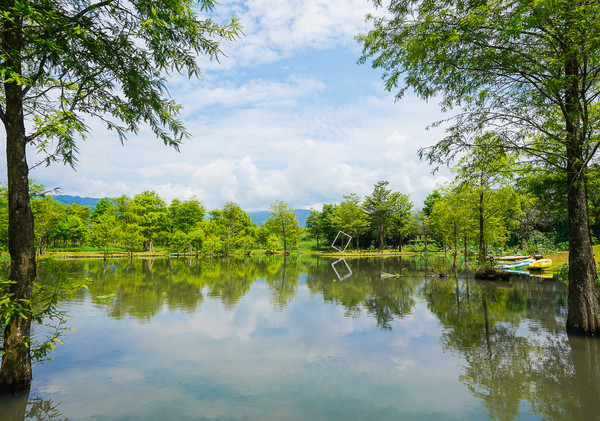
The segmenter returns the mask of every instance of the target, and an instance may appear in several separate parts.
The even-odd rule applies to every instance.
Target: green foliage
[[[272,233],[276,234],[280,239],[283,245],[283,249],[284,253],[288,253],[288,249],[296,248],[298,242],[301,234],[301,228],[299,225],[296,215],[288,204],[282,201],[277,201],[271,204],[270,209],[272,213],[265,223],[265,228]]]
[[[175,231],[181,231],[187,234],[189,232],[197,226],[203,221],[205,210],[201,203],[194,197],[186,201],[182,202],[176,199],[174,199],[168,209],[169,217],[169,222],[171,225],[171,229]]]
[[[153,240],[160,239],[166,230],[167,224],[167,210],[165,202],[160,198],[156,192],[150,191],[145,191],[135,195],[130,204],[130,210],[136,217],[137,224],[139,225],[141,235],[145,238],[144,250],[148,250],[153,251]]]
[[[441,194],[438,190],[434,190],[431,194],[428,195],[424,201],[423,211],[428,218],[431,214],[433,210],[435,204],[438,200],[442,198]]]
[[[11,286],[15,282],[0,278],[0,326],[5,326],[11,323],[15,317],[30,318],[34,324],[44,326],[45,334],[41,337],[34,336],[27,338],[25,342],[29,346],[33,362],[42,362],[50,359],[49,355],[58,343],[62,343],[61,339],[70,328],[66,326],[68,314],[60,308],[59,303],[66,295],[85,287],[81,279],[76,280],[67,274],[52,260],[47,260],[41,263],[38,271],[43,274],[45,279],[43,283],[38,282],[34,283],[32,300],[15,299],[11,291]]]
[[[405,214],[412,206],[407,196],[399,192],[395,192],[386,188],[390,183],[386,181],[379,181],[374,186],[372,194],[364,199],[364,211],[370,216],[372,224],[375,226],[379,235],[379,247],[381,250],[385,246],[384,239],[385,231],[389,228],[395,214]]]
[[[554,271],[554,275],[555,275],[558,281],[566,285],[570,284],[569,283],[569,267],[568,263],[562,265]]]
[[[164,2],[133,2],[126,7],[115,7],[114,2],[107,1],[90,4],[71,0],[63,2],[24,1],[16,0],[3,6],[3,21],[19,27],[23,52],[9,55],[3,59],[0,69],[6,80],[23,86],[23,100],[30,115],[32,131],[29,137],[35,140],[38,151],[46,154],[46,163],[60,159],[74,165],[77,151],[76,138],[88,136],[88,126],[83,116],[87,114],[100,119],[108,129],[115,130],[123,141],[129,131],[137,133],[144,123],[166,144],[176,147],[187,134],[176,116],[181,108],[166,95],[164,74],[175,71],[197,77],[200,72],[196,56],[203,53],[214,59],[221,55],[220,42],[234,40],[242,33],[238,21],[233,17],[229,23],[221,25],[207,16],[213,12],[215,1],[201,0],[197,9],[194,1]]]
[[[357,250],[359,249],[359,236],[365,231],[369,224],[366,214],[360,202],[361,202],[360,198],[355,194],[343,195],[345,200],[343,201],[336,207],[331,219],[331,223],[336,230],[345,232],[347,234],[352,236]]]

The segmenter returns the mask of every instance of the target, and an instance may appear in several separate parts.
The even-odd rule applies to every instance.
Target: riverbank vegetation
[[[372,194],[362,198],[356,194],[345,195],[340,203],[325,204],[320,211],[313,210],[308,216],[305,227],[301,227],[290,205],[279,200],[271,206],[271,217],[261,225],[254,224],[248,212],[233,202],[226,203],[223,207],[207,211],[201,201],[193,197],[186,200],[173,199],[169,204],[154,191],[145,191],[130,197],[102,198],[93,208],[76,204],[64,204],[45,193],[46,187],[31,182],[31,204],[35,221],[35,245],[38,256],[73,257],[114,257],[182,255],[207,256],[259,253],[282,253],[315,252],[339,254],[332,246],[339,230],[349,234],[352,239],[346,244],[338,239],[337,248],[345,246],[344,255],[358,256],[404,252],[429,252],[442,253],[455,261],[474,262],[488,261],[488,257],[504,254],[532,254],[538,249],[546,256],[568,251],[565,212],[560,212],[565,203],[549,206],[547,194],[539,191],[539,176],[526,178],[504,177],[482,185],[460,177],[463,169],[457,168],[455,180],[432,192],[418,209],[406,194],[390,189],[387,181],[374,184]],[[6,251],[8,242],[6,187],[0,187],[2,195],[0,206],[0,249]],[[600,206],[590,199],[590,225],[594,242],[600,238]],[[595,173],[590,179],[591,199],[600,193],[600,184]],[[545,184],[557,190],[561,186],[554,179]]]

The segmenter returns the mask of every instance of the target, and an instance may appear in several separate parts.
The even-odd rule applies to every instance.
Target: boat
[[[527,259],[532,257],[530,256],[497,256],[499,257],[494,257],[494,260],[499,261],[515,261]]]
[[[510,263],[495,266],[496,269],[515,269],[521,267],[528,266],[535,261],[534,259],[530,258]]]
[[[542,259],[536,260],[529,264],[529,267],[528,265],[529,270],[541,270],[549,267],[553,264],[552,263],[551,259],[544,258],[546,259]]]

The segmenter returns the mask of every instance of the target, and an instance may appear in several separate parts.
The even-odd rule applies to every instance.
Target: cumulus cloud
[[[225,47],[228,59],[224,60],[225,67],[270,62],[309,50],[319,50],[341,47],[359,49],[354,38],[358,33],[367,31],[369,27],[365,20],[365,15],[373,10],[372,3],[362,0],[291,0],[277,3],[267,0],[251,0],[243,1],[233,0],[221,2],[217,11],[223,21],[233,13],[238,17],[244,29],[245,36],[235,43]],[[211,68],[215,67],[210,63],[206,63]]]
[[[209,210],[221,206],[227,201],[234,201],[247,210],[267,209],[274,200],[283,200],[298,208],[308,208],[341,201],[344,194],[353,193],[363,196],[370,194],[374,183],[380,180],[390,181],[391,187],[409,195],[417,207],[438,184],[447,180],[448,170],[432,175],[428,166],[417,158],[418,149],[435,143],[443,133],[440,128],[425,130],[427,125],[442,118],[438,108],[409,94],[396,104],[392,95],[384,91],[377,72],[355,66],[354,35],[367,29],[363,18],[370,6],[362,0],[311,0],[274,3],[263,0],[229,1],[219,4],[216,11],[227,15],[234,11],[243,21],[247,37],[232,49],[231,61],[201,80],[189,80],[181,76],[169,78],[170,94],[185,107],[181,117],[191,136],[181,145],[180,152],[165,146],[146,128],[131,136],[123,148],[114,134],[95,121],[90,122],[92,130],[89,139],[78,144],[81,153],[77,172],[60,165],[36,168],[30,177],[51,188],[61,187],[64,194],[96,197],[130,195],[153,189],[167,200],[198,197]],[[292,60],[276,66],[267,62],[303,55],[302,67]],[[29,150],[29,162],[36,162],[35,151]],[[336,54],[312,54],[328,49]]]

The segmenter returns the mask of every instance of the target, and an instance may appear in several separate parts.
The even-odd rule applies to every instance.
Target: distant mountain
[[[83,206],[87,206],[94,209],[97,203],[101,199],[87,197],[83,197],[66,195],[54,195],[53,198],[59,202],[67,205],[76,204]]]
[[[74,203],[83,206],[88,206],[93,210],[100,199],[87,197],[64,195],[54,195],[53,198],[58,201],[64,204],[69,205]],[[252,221],[258,225],[262,225],[270,217],[271,213],[270,211],[258,211],[254,212],[249,212]],[[305,228],[306,224],[306,220],[311,211],[306,209],[295,209],[294,212],[295,212],[300,226]]]
[[[252,221],[258,225],[262,225],[271,215],[271,211],[256,211],[254,212],[249,212]],[[300,226],[305,228],[306,224],[306,220],[311,211],[306,209],[293,209],[296,215]]]

